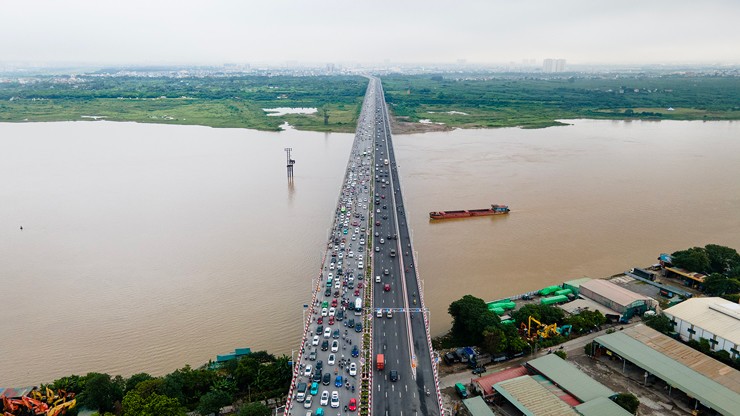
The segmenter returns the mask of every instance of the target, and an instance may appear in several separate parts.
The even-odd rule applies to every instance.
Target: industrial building
[[[595,357],[606,357],[621,364],[622,373],[630,372],[644,375],[645,385],[650,378],[657,378],[659,382],[653,382],[649,384],[664,384],[669,396],[676,397],[679,393],[675,390],[680,390],[696,409],[703,406],[724,415],[737,415],[740,408],[740,372],[644,325],[640,324],[615,333],[600,336],[594,339]]]
[[[471,416],[496,416],[493,412],[489,407],[482,397],[476,395],[476,397],[465,399],[462,401]]]
[[[593,279],[586,277],[580,278],[567,281],[562,284],[563,289],[570,289],[574,295],[578,296],[580,293],[580,285],[589,281]]]
[[[577,398],[582,403],[600,397],[610,398],[618,394],[602,384],[594,380],[579,370],[571,364],[554,354],[548,354],[526,363],[526,367],[530,368],[535,373],[541,374],[550,380],[562,389]]]
[[[713,351],[727,351],[734,360],[740,353],[740,305],[718,297],[689,298],[683,302],[665,310],[664,314],[670,318],[673,322],[675,330],[684,341],[697,340],[704,338],[708,340]]]
[[[616,311],[624,317],[628,319],[636,315],[642,315],[645,311],[655,309],[658,305],[657,301],[651,298],[631,291],[608,281],[599,279],[593,279],[580,285],[580,295],[603,305],[612,310]]]

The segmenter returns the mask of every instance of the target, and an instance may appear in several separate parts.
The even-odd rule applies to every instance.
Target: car
[[[380,252],[380,247],[378,246],[376,246],[375,249],[376,252]]]
[[[378,308],[376,312],[376,317],[378,318],[382,318],[383,314],[382,313],[382,309],[380,308]]]
[[[342,387],[344,383],[343,382],[343,377],[339,375],[338,375],[335,380],[335,386],[338,387]]]
[[[328,328],[328,327],[324,330],[323,335],[324,338],[329,338],[331,335],[331,328]]]
[[[322,318],[323,316],[327,316],[328,314],[328,309],[326,308],[322,308],[321,313]]]
[[[331,316],[333,317],[329,317],[328,324],[329,325],[333,325],[335,322],[335,317]]]
[[[384,291],[386,292],[390,292],[391,289],[390,284],[386,284],[388,283],[384,284]]]
[[[331,302],[331,307],[335,307],[337,306],[338,302],[337,298],[333,298]]]
[[[335,352],[334,353],[338,352],[339,348],[339,345],[337,340],[333,340],[331,346],[331,352]]]
[[[389,270],[388,269],[384,269],[383,275],[384,274],[386,276],[390,275],[389,274]]]
[[[375,277],[375,282],[377,283],[381,283],[381,278],[379,275]]]
[[[333,308],[330,308],[328,313],[331,317],[335,316],[336,312],[336,308],[332,307]]]
[[[350,364],[349,369],[349,375],[352,376],[356,376],[357,372],[357,366],[354,362]]]
[[[328,340],[324,340],[321,345],[321,350],[323,351],[327,351],[329,347],[329,345]]]
[[[320,404],[321,406],[325,406],[329,404],[329,393],[328,391],[324,391],[321,393]]]
[[[348,254],[348,258],[353,258],[354,256],[354,252],[352,251],[351,250]]]
[[[357,286],[359,290],[360,289],[363,288],[363,283],[361,282],[359,282]]]
[[[315,368],[317,372],[320,372],[323,368],[323,360],[318,360],[315,365]]]
[[[322,308],[327,308],[328,306],[328,301],[323,301],[322,304]]]
[[[313,346],[317,346],[319,345],[319,341],[320,339],[318,335],[317,335],[313,337],[312,344]]]
[[[349,401],[348,406],[348,410],[351,411],[356,411],[357,407],[357,402],[356,398],[351,398]]]
[[[319,324],[323,324],[323,317],[319,317],[317,320],[318,325]]]
[[[375,237],[379,237],[379,232],[376,231],[375,233]]]
[[[397,370],[391,370],[389,375],[390,381],[394,382],[398,381],[399,377],[398,372]]]
[[[309,360],[311,361],[315,361],[317,357],[317,350],[316,348],[312,348],[309,354]]]
[[[328,356],[327,363],[329,365],[335,365],[336,359],[336,358],[335,354],[331,354]]]
[[[322,384],[325,385],[329,385],[331,381],[331,376],[329,372],[327,372],[323,374],[322,380]]]
[[[340,289],[341,285],[339,280],[338,279],[335,283],[334,288],[336,289]]]
[[[344,312],[343,310],[339,310],[337,313],[336,318],[337,321],[342,321],[344,318]]]
[[[333,331],[332,338],[337,339],[340,337],[340,331],[341,330],[337,329]]]
[[[312,367],[309,363],[309,365],[306,365],[304,369],[304,376],[310,376],[312,372]]]
[[[376,226],[380,226],[381,225],[380,221],[376,221],[375,224]]]
[[[340,404],[339,403],[339,396],[337,391],[333,391],[331,395],[331,407],[334,408],[338,408]]]
[[[355,326],[355,332],[359,333],[362,332],[362,323],[358,322]]]
[[[388,318],[392,318],[392,311],[389,307],[386,312],[387,319]]]
[[[325,416],[325,413],[323,408],[319,407],[316,411],[316,412],[315,416]],[[306,416],[311,416],[310,413],[312,412],[308,412]]]
[[[352,357],[358,357],[359,355],[359,348],[355,345],[352,350],[351,353]]]
[[[329,264],[331,265],[329,266],[330,270],[334,270],[335,266],[335,265],[333,262]]]
[[[340,259],[343,259],[344,254],[341,252],[338,254],[338,258]]]
[[[354,327],[355,323],[355,321],[353,318],[351,319],[347,322],[346,326],[350,327]]]
[[[359,288],[357,289],[355,289],[354,294],[354,296],[360,296],[360,292]]]
[[[486,372],[486,368],[481,366],[482,367],[476,367],[476,368],[472,370],[472,374],[475,375],[479,375],[485,372]]]
[[[314,381],[311,385],[310,391],[310,395],[314,396],[318,394],[319,387],[319,383],[315,382]]]
[[[386,241],[382,238],[380,238],[379,242],[381,243],[379,244],[384,244],[384,241]]]
[[[312,405],[312,395],[311,397],[310,395],[306,397],[303,404],[305,409],[310,409]]]
[[[324,293],[324,296],[327,297],[331,297],[331,295],[332,293],[330,288],[327,288]]]

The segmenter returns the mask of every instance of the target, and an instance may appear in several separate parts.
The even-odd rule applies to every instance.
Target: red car
[[[389,292],[391,289],[390,284],[385,284],[384,286],[384,290],[385,292]]]
[[[318,325],[319,324],[323,324],[323,317],[319,317],[317,320]]]
[[[333,325],[335,322],[335,317],[331,316],[333,317],[329,317],[328,324],[329,325]]]
[[[355,398],[351,398],[348,405],[348,410],[352,411],[356,411],[357,407],[357,402]]]
[[[331,303],[332,308],[333,307],[337,307],[338,302],[336,298],[334,298]]]
[[[375,225],[378,226],[380,226],[380,221],[376,221]]]
[[[361,282],[359,282],[357,286],[359,288],[363,288],[363,283]]]
[[[358,289],[357,288],[354,292],[354,296],[360,296],[360,290]]]

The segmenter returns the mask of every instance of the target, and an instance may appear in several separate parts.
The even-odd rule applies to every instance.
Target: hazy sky
[[[0,5],[0,62],[133,63],[137,64],[190,63],[202,64],[280,62],[295,60],[302,62],[380,62],[386,59],[396,62],[452,62],[460,58],[472,63],[520,62],[526,58],[564,58],[574,64],[667,63],[740,63],[740,1],[736,0],[426,0],[311,0],[252,0],[171,1],[149,0],[1,0]]]

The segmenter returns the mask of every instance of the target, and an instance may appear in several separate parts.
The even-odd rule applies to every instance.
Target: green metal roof
[[[477,396],[472,398],[463,400],[463,403],[469,412],[473,416],[495,416],[494,412],[490,409],[481,396]]]
[[[575,407],[576,411],[580,413],[583,416],[631,416],[631,414],[613,401],[607,398],[600,397],[581,404]]]
[[[549,354],[528,362],[527,365],[551,380],[564,390],[582,402],[586,402],[599,397],[610,397],[615,395],[616,393],[600,383],[585,374],[569,363],[554,354]]]
[[[724,415],[736,415],[737,409],[740,409],[740,395],[711,379],[623,333],[619,332],[598,337],[594,340],[652,374],[657,376],[671,385],[696,398],[704,405]]]

